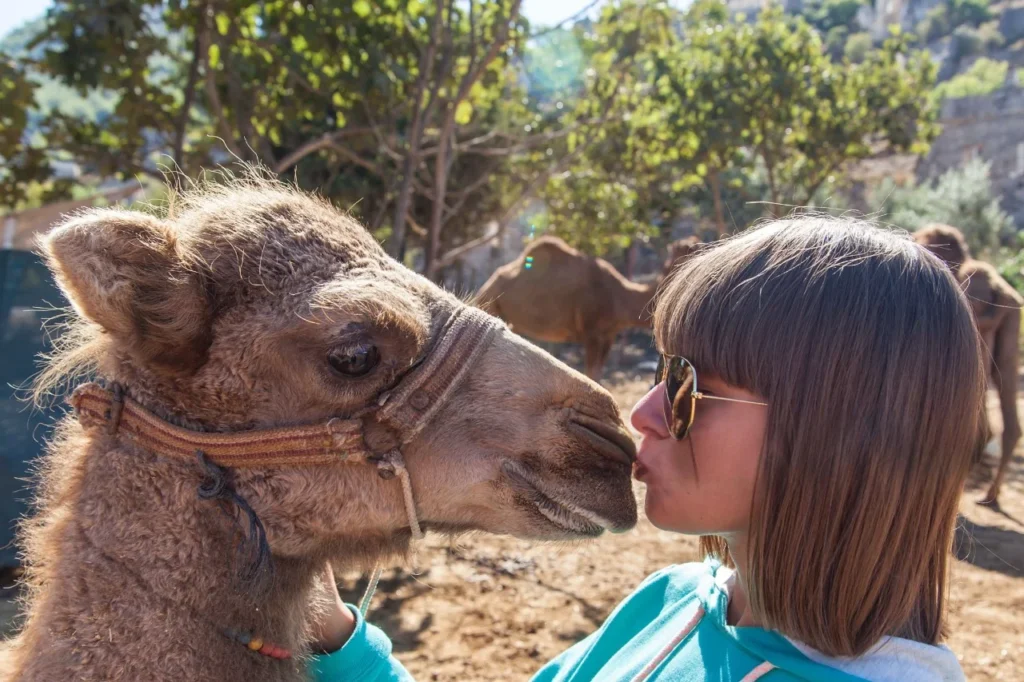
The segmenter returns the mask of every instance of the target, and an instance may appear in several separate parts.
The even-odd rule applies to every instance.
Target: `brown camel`
[[[478,292],[476,299],[481,308],[506,321],[514,331],[541,341],[582,343],[585,351],[585,374],[595,380],[599,380],[616,335],[626,328],[645,327],[650,324],[650,304],[665,274],[697,250],[699,241],[692,237],[673,243],[661,274],[655,282],[644,284],[629,281],[605,260],[587,255],[569,246],[562,239],[546,236],[533,241],[516,260],[498,268]]]
[[[637,519],[630,477],[633,446],[609,392],[510,333],[500,321],[471,308],[389,258],[366,230],[325,203],[265,179],[250,178],[192,190],[165,219],[117,209],[89,210],[55,228],[42,245],[77,317],[40,380],[41,388],[83,373],[106,378],[110,391],[91,384],[74,392],[78,417],[66,417],[46,455],[37,516],[27,524],[23,537],[30,588],[27,624],[0,661],[0,679],[24,682],[174,681],[191,680],[298,682],[307,679],[307,639],[323,567],[364,568],[405,554],[418,526],[446,533],[479,530],[539,539],[581,538],[632,527]],[[411,436],[389,430],[405,415],[420,415]],[[412,376],[423,388],[406,394]]]
[[[983,502],[997,504],[1001,486],[1021,432],[1017,409],[1017,392],[1021,314],[1024,298],[987,263],[972,258],[961,231],[947,225],[933,224],[920,229],[914,234],[914,238],[945,262],[956,276],[970,301],[985,351],[990,360],[990,376],[998,391],[1004,427],[1001,440],[1001,457],[995,476]],[[980,438],[979,457],[990,436],[988,431]],[[989,429],[987,417],[983,422]]]

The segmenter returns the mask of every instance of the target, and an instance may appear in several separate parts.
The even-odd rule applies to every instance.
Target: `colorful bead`
[[[285,660],[290,659],[292,655],[290,651],[284,648],[265,641],[261,638],[233,628],[224,628],[222,631],[225,636],[242,644],[252,651],[277,660]]]

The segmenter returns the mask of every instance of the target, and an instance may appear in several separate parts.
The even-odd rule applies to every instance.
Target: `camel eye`
[[[366,375],[379,364],[380,358],[379,352],[376,346],[369,344],[354,347],[338,348],[331,351],[328,355],[328,361],[333,371],[337,374],[345,377],[354,378]]]

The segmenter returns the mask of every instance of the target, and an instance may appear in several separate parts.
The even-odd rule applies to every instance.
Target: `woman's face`
[[[636,478],[647,485],[645,508],[647,517],[658,528],[688,534],[729,536],[747,531],[759,460],[764,441],[768,409],[762,406],[708,399],[697,400],[695,419],[686,437],[681,441],[672,439],[665,422],[665,385],[663,381],[646,394],[633,409],[630,420],[632,425],[642,436],[634,472]],[[700,390],[707,395],[762,402],[763,398],[747,391],[727,384],[715,376],[698,369]]]

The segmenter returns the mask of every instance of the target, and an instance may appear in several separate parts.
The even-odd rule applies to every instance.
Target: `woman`
[[[601,628],[540,669],[535,681],[630,680],[859,680],[908,682],[964,679],[956,657],[944,646],[947,579],[958,503],[969,467],[985,387],[978,340],[966,300],[942,263],[904,236],[852,221],[817,217],[776,221],[710,248],[685,264],[666,285],[655,313],[655,337],[663,357],[657,385],[634,407],[630,421],[642,437],[634,475],[646,485],[646,516],[659,528],[699,537],[705,562],[670,566],[650,576],[615,609]],[[387,638],[338,601],[320,636],[324,654],[313,663],[319,680],[410,680],[408,673],[391,656]]]

